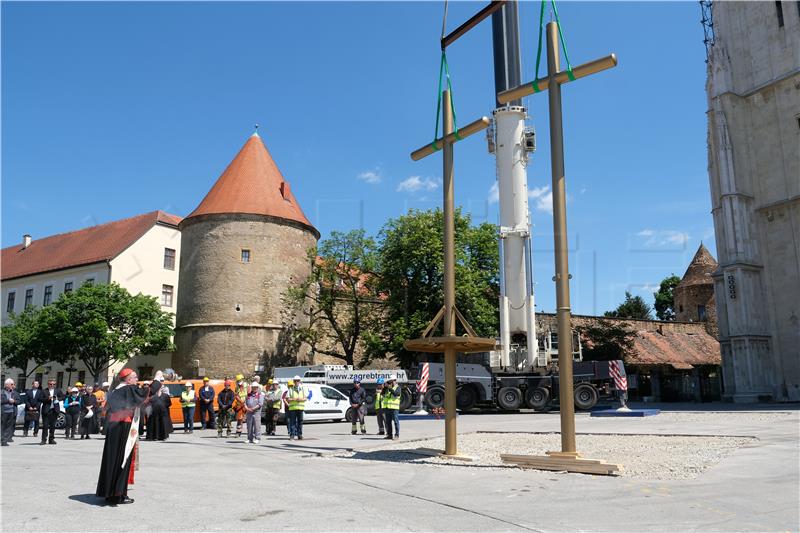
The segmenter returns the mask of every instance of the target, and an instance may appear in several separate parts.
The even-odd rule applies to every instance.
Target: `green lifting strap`
[[[541,92],[538,87],[540,65],[542,46],[542,36],[544,24],[543,23],[546,0],[541,0],[538,44],[536,64],[536,76],[532,86],[535,93]],[[559,33],[559,37],[561,42],[565,60],[567,64],[567,74],[570,81],[574,81],[575,79],[569,58],[555,2],[555,0],[551,0],[551,4],[555,18]]]
[[[462,138],[460,137],[457,125],[452,86],[450,77],[449,68],[446,57],[446,52],[442,50],[439,76],[437,105],[434,138],[432,146],[435,151],[441,150],[442,146],[437,146],[437,141],[439,130],[439,122],[441,110],[442,96],[442,77],[443,73],[446,75],[447,87],[450,93],[451,112],[453,116],[454,132],[456,139],[460,141]],[[442,136],[444,138],[444,131]]]

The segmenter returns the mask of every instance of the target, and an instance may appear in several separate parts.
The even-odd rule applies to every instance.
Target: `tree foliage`
[[[580,333],[585,342],[583,350],[583,360],[605,361],[621,359],[633,349],[635,334],[627,325],[601,319],[594,325],[582,329]]]
[[[40,314],[42,331],[49,335],[55,348],[54,353],[61,360],[77,359],[83,362],[96,381],[100,379],[100,374],[116,362],[124,362],[136,355],[149,355],[172,349],[171,338],[173,334],[172,314],[163,312],[156,298],[140,294],[132,295],[124,288],[115,283],[109,284],[86,284],[74,291],[64,294]]]
[[[608,317],[652,320],[652,309],[641,296],[633,296],[630,292],[626,291],[625,295],[625,299],[615,310],[605,312],[604,316]]]
[[[51,362],[66,363],[67,359],[57,350],[52,337],[44,326],[51,318],[46,316],[56,311],[52,306],[41,308],[28,307],[22,313],[9,315],[9,324],[2,327],[2,334],[0,338],[3,366],[17,368],[30,375],[40,366]],[[34,362],[29,373],[28,370],[29,362]]]
[[[368,345],[380,329],[382,302],[377,289],[377,254],[374,240],[366,236],[364,230],[355,230],[347,233],[333,231],[329,238],[320,243],[318,249],[310,252],[309,260],[313,263],[311,275],[297,286],[289,288],[285,300],[293,311],[288,315],[292,318],[302,315],[303,319],[288,329],[295,341],[305,342],[314,352],[341,359],[345,364],[353,365],[360,342]]]
[[[658,292],[654,292],[656,316],[661,320],[670,321],[675,320],[674,301],[674,288],[680,283],[681,279],[672,273],[671,275],[663,279],[660,284]]]
[[[380,234],[379,256],[381,273],[379,287],[386,296],[386,335],[374,342],[373,351],[377,357],[387,354],[396,356],[404,367],[413,361],[413,355],[403,348],[403,341],[419,336],[443,304],[443,215],[440,209],[426,211],[410,210],[408,214],[387,221]],[[494,225],[486,223],[476,226],[471,225],[470,216],[456,209],[455,218],[456,305],[479,335],[491,337],[497,334],[499,319],[496,309],[499,293],[499,264],[496,229]]]

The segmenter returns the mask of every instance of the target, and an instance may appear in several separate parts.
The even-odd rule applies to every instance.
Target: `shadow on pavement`
[[[89,505],[102,507],[107,506],[107,504],[104,499],[97,496],[93,493],[89,493],[85,494],[70,495],[68,499]]]

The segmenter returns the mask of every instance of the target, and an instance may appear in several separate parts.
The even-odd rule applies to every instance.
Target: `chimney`
[[[27,248],[31,245],[32,239],[31,235],[27,234],[23,235],[23,249]]]

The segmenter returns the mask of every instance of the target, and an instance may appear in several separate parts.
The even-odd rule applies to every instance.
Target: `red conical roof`
[[[679,286],[683,286],[703,284],[714,284],[710,274],[718,267],[717,262],[710,253],[705,246],[701,243],[696,253],[679,284]]]
[[[266,215],[300,223],[310,228],[318,236],[319,234],[304,214],[290,188],[258,134],[254,133],[231,162],[199,205],[186,219],[206,214],[233,214],[238,213]]]

